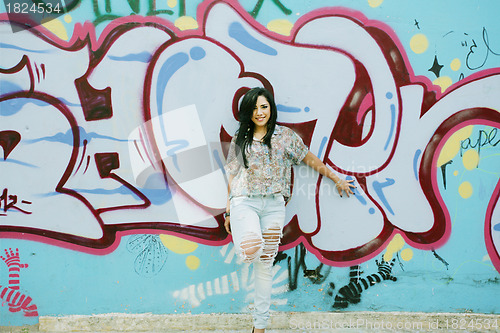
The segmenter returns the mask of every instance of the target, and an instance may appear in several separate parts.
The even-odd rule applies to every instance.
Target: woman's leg
[[[260,258],[253,263],[255,281],[254,279],[255,291],[254,304],[255,308],[254,315],[254,324],[255,328],[260,329],[266,328],[270,316],[269,312],[271,300],[272,286],[272,270],[273,264],[279,245],[281,233],[281,228],[278,226],[264,230],[262,234],[263,235],[264,245],[260,255]]]
[[[260,206],[258,201],[254,199],[242,197],[238,197],[231,200],[231,224],[230,224],[233,240],[237,253],[245,263],[254,263],[260,256],[263,249],[263,242],[259,214]]]
[[[276,198],[266,199],[266,203],[261,214],[261,221],[263,246],[258,260],[254,262],[255,290],[255,300],[254,325],[256,329],[261,329],[266,328],[268,323],[272,289],[272,269],[275,257],[278,251],[285,217],[284,202],[283,197],[274,197]]]
[[[231,199],[231,228],[233,240],[239,256],[247,263],[253,263],[254,271],[254,277],[255,295],[254,304],[255,308],[254,315],[254,327],[257,329],[265,329],[268,323],[271,298],[272,284],[272,270],[274,259],[278,250],[285,217],[284,202],[283,197],[278,196],[263,199],[261,198],[255,199],[239,197]]]

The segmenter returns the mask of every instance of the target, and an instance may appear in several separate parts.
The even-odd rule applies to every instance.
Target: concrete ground
[[[452,313],[374,312],[327,312],[301,313],[279,312],[272,314],[270,324],[267,333],[325,333],[329,332],[342,333],[398,332],[500,332],[500,314]],[[88,316],[40,317],[38,325],[13,327],[0,327],[0,333],[33,333],[44,332],[48,333],[65,332],[105,332],[110,333],[137,332],[153,333],[168,332],[174,333],[181,332],[208,333],[251,333],[252,321],[250,316],[246,314],[215,314],[194,315],[188,314],[166,315],[140,314],[108,314]]]
[[[336,329],[320,330],[292,329],[270,329],[266,330],[266,333],[373,333],[377,332],[386,333],[402,332],[394,329],[391,330],[387,329],[373,329]],[[251,333],[251,328],[244,330],[178,330],[146,331],[141,331],[141,333],[161,333],[165,332],[172,333],[190,332],[195,333]],[[58,333],[61,331],[40,331],[37,324],[32,326],[12,327],[0,327],[0,333]],[[479,332],[500,332],[500,330],[466,330],[462,329],[458,330],[448,329],[426,330],[415,330],[403,331],[406,332],[429,332],[452,333]],[[103,332],[108,333],[123,333],[123,331],[86,331],[84,332],[101,333]],[[68,332],[82,332],[80,331],[65,331]]]

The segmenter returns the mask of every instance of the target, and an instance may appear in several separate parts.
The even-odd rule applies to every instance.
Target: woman
[[[290,197],[291,171],[292,165],[302,162],[333,181],[340,195],[344,191],[346,195],[353,194],[351,188],[355,187],[350,181],[342,180],[323,164],[324,163],[308,150],[298,135],[290,129],[276,124],[277,118],[277,110],[272,94],[264,88],[253,88],[245,94],[240,105],[239,112],[240,127],[230,144],[225,170],[228,177],[228,202],[225,215],[225,229],[231,234],[238,254],[245,262],[254,264],[255,286],[254,313],[254,332],[264,332],[269,318],[272,283],[272,266],[279,246],[285,219],[285,204]]]

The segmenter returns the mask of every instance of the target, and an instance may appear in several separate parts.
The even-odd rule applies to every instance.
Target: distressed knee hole
[[[250,234],[245,237],[240,244],[240,254],[243,259],[243,262],[249,263],[255,261],[261,254],[263,246],[263,240],[256,234]]]
[[[277,254],[281,237],[281,230],[277,225],[276,227],[272,227],[263,232],[264,245],[262,253],[260,256],[260,261],[268,264],[272,264],[276,255]]]

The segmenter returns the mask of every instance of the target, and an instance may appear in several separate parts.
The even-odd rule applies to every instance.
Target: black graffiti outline
[[[472,44],[469,49],[469,52],[466,57],[466,65],[469,70],[477,70],[483,67],[486,63],[488,59],[490,53],[497,56],[500,56],[500,53],[497,53],[492,50],[490,46],[488,34],[487,30],[484,26],[483,28],[482,37],[484,43],[486,47],[486,55],[484,60],[482,64],[476,67],[471,67],[470,63],[470,59],[471,55],[475,53],[473,49],[478,48],[478,46],[473,38],[472,40]]]
[[[299,272],[300,268],[302,268],[303,276],[307,278],[314,284],[321,284],[326,280],[330,273],[332,268],[330,265],[326,265],[326,269],[323,270],[324,264],[320,263],[315,269],[308,269],[305,261],[305,257],[308,251],[306,249],[303,243],[301,243],[295,247],[295,253],[292,265],[292,257],[288,256],[287,260],[289,281],[289,289],[293,290],[297,289],[298,284],[297,284]]]

